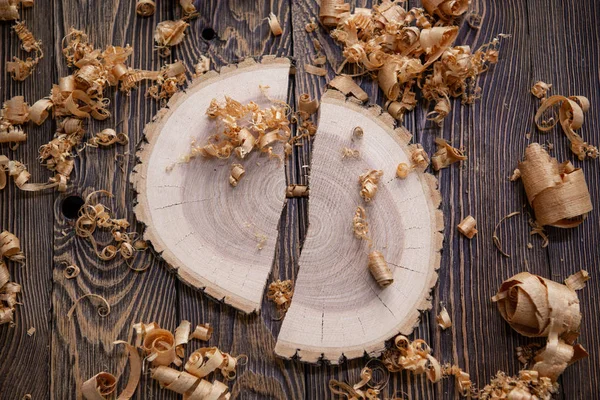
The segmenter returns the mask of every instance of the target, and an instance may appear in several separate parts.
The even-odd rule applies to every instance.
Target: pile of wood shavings
[[[41,46],[41,41],[36,40],[33,35],[26,26],[24,22],[20,22],[13,26],[13,29],[22,43],[21,48],[28,53],[35,51],[35,58],[27,57],[24,61],[15,56],[12,61],[6,63],[6,71],[10,74],[12,79],[18,81],[22,81],[31,75],[39,62],[43,57],[43,52]]]
[[[124,219],[115,219],[110,216],[108,208],[102,204],[92,202],[95,196],[100,195],[106,195],[112,198],[112,194],[103,190],[90,193],[80,211],[80,215],[75,224],[75,231],[78,236],[86,239],[92,243],[95,252],[101,260],[108,261],[114,259],[118,254],[125,260],[130,267],[135,256],[140,251],[147,249],[147,243],[138,239],[138,232],[126,232],[129,227],[129,222]],[[93,235],[97,229],[102,229],[109,230],[112,237],[111,243],[103,245],[99,245]],[[102,247],[101,251],[98,247]]]
[[[420,87],[423,98],[435,103],[434,109],[428,114],[431,120],[441,123],[451,110],[450,97],[460,97],[463,103],[471,103],[479,97],[481,90],[477,85],[477,77],[488,69],[489,65],[497,62],[499,39],[494,39],[473,52],[469,46],[451,46],[458,35],[458,26],[452,25],[455,18],[466,12],[468,2],[441,1],[424,2],[428,12],[421,8],[406,10],[396,2],[386,0],[371,9],[357,7],[353,13],[349,12],[350,6],[338,0],[325,0],[321,6],[321,22],[326,26],[334,26],[331,36],[343,46],[344,61],[338,71],[346,64],[355,64],[365,73],[376,79],[388,100],[386,107],[395,118],[402,120],[405,113],[416,106],[415,87]]]
[[[268,299],[274,302],[279,310],[283,314],[287,311],[290,306],[293,295],[293,280],[275,280],[269,284],[267,295]]]
[[[7,231],[0,232],[0,325],[8,323],[13,323],[13,317],[16,305],[19,304],[17,300],[17,294],[21,292],[21,285],[14,282],[10,282],[10,274],[6,264],[5,259],[22,264],[25,262],[25,257],[21,251],[19,239],[13,234]]]
[[[221,351],[216,347],[203,347],[190,354],[185,363],[182,359],[185,355],[185,348],[191,338],[208,341],[213,330],[207,324],[198,325],[192,334],[190,321],[183,320],[174,332],[162,328],[155,322],[147,324],[141,323],[135,324],[136,340],[134,346],[121,340],[113,343],[124,344],[128,352],[130,363],[129,379],[125,388],[117,398],[123,400],[131,399],[137,388],[143,367],[138,348],[145,355],[144,360],[151,365],[151,377],[159,382],[161,387],[183,395],[185,399],[194,400],[218,399],[225,400],[230,398],[228,386],[217,378],[219,373],[225,381],[235,379],[240,360],[245,359],[244,355],[236,357]],[[89,400],[103,400],[115,392],[118,379],[108,372],[100,372],[82,384],[82,395]],[[178,367],[183,366],[184,371],[173,368],[172,364]]]

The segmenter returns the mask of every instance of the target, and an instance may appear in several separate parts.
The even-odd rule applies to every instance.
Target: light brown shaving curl
[[[8,323],[13,324],[14,313],[16,304],[20,304],[17,299],[17,295],[21,292],[21,285],[14,282],[10,282],[10,274],[6,264],[5,259],[16,262],[21,264],[25,262],[25,257],[21,251],[19,239],[13,234],[7,231],[0,232],[0,325]]]
[[[283,32],[282,28],[276,15],[271,12],[268,17],[268,21],[271,31],[272,32],[274,36],[280,36]]]
[[[469,215],[462,220],[458,225],[457,228],[459,232],[468,238],[471,239],[479,232],[476,228],[476,222],[475,218],[470,215]]]
[[[137,0],[136,7],[136,13],[139,15],[143,17],[147,17],[151,16],[155,13],[156,5],[154,1],[152,0]]]
[[[369,253],[368,260],[368,267],[373,277],[382,288],[384,288],[392,284],[394,280],[393,278],[393,274],[388,265],[383,255],[380,251],[373,251]]]
[[[378,190],[378,185],[380,180],[383,175],[383,171],[379,170],[371,170],[359,176],[359,183],[361,186],[360,195],[366,203],[372,201]]]
[[[172,21],[174,20],[167,20],[159,23],[156,27],[154,35],[154,39],[157,45],[157,48],[161,57],[168,57],[171,53],[171,47],[175,46],[182,42],[185,36],[185,31],[189,25],[186,21],[182,20]]]
[[[437,143],[438,149],[431,158],[431,162],[435,171],[445,168],[456,162],[463,161],[467,159],[467,158],[462,151],[458,149],[453,147],[446,141],[440,138],[436,138],[435,142]]]
[[[275,303],[279,311],[283,314],[287,311],[291,304],[292,299],[294,290],[293,289],[293,284],[292,280],[275,280],[269,284],[267,295],[268,299]]]
[[[536,97],[540,99],[545,100],[547,93],[553,85],[549,84],[548,84],[542,81],[538,81],[533,85],[531,89],[531,93]]]

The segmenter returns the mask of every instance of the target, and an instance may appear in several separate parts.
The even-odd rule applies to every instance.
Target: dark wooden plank
[[[89,121],[88,131],[94,133],[102,129],[119,125],[118,130],[129,134],[130,144],[127,148],[85,149],[77,160],[72,184],[65,195],[57,195],[54,206],[56,217],[54,240],[55,260],[72,259],[83,271],[76,280],[64,280],[60,264],[55,267],[52,311],[53,323],[51,372],[52,396],[59,399],[79,397],[81,383],[101,370],[109,371],[118,376],[124,371],[126,359],[112,343],[116,339],[132,339],[131,323],[156,321],[167,329],[174,329],[178,323],[176,306],[177,298],[175,279],[158,259],[149,252],[137,257],[134,268],[149,267],[145,273],[133,272],[118,258],[110,262],[100,262],[88,242],[74,235],[73,222],[60,214],[60,205],[63,198],[71,194],[84,195],[94,190],[105,189],[115,193],[114,199],[102,199],[115,215],[133,221],[134,194],[129,184],[128,176],[134,164],[133,156],[146,122],[150,121],[157,109],[157,103],[144,97],[145,84],[128,96],[111,91],[108,95],[113,105],[111,118],[103,122]],[[158,69],[164,63],[153,50],[153,30],[158,22],[173,17],[175,4],[159,1],[156,14],[149,18],[139,18],[135,12],[135,2],[125,1],[82,2],[74,1],[53,1],[55,17],[55,52],[58,77],[70,74],[60,52],[60,40],[71,26],[86,31],[96,47],[130,44],[135,50],[128,65],[143,69]],[[87,293],[103,295],[112,306],[112,312],[107,318],[100,318],[91,302],[84,300],[80,304],[72,320],[67,319],[66,314],[75,299]],[[158,398],[173,399],[177,397],[174,393],[161,389],[145,373],[135,398]],[[117,153],[123,158],[123,172],[115,160]],[[141,231],[141,227],[134,224],[132,228]],[[52,82],[46,82],[48,91]]]
[[[54,195],[50,192],[23,192],[16,188],[11,180],[0,194],[0,230],[8,230],[20,237],[22,249],[27,258],[26,266],[9,265],[12,280],[22,285],[22,293],[18,299],[24,304],[16,307],[15,326],[0,325],[0,397],[10,399],[19,399],[29,392],[34,398],[44,398],[49,390],[49,368],[50,350],[48,346],[50,335],[51,281],[53,220],[52,207]],[[37,38],[43,40],[43,49],[46,56],[38,65],[33,75],[22,82],[14,82],[5,71],[5,62],[17,56],[24,60],[27,55],[20,47],[20,42],[11,29],[13,23],[7,22],[0,24],[0,52],[1,56],[0,77],[0,102],[22,94],[30,105],[50,92],[47,83],[52,75],[53,67],[53,33],[51,25],[40,15],[52,16],[52,6],[43,2],[30,9],[21,12],[22,19]],[[31,182],[45,182],[50,174],[37,160],[39,147],[51,137],[50,124],[40,127],[28,123],[24,128],[29,138],[15,151],[11,151],[6,144],[0,145],[0,153],[26,164],[32,176]],[[35,326],[35,335],[31,337],[25,332]]]
[[[580,134],[591,144],[600,145],[600,122],[598,110],[600,98],[600,78],[598,74],[600,63],[598,48],[600,33],[597,22],[600,17],[600,6],[599,2],[554,1],[546,2],[530,0],[528,4],[528,18],[532,42],[538,44],[530,49],[532,69],[531,83],[542,80],[553,84],[551,94],[580,95],[587,96],[591,103],[591,110],[587,114]],[[597,298],[600,291],[596,268],[600,254],[600,217],[597,207],[582,225],[573,229],[547,228],[550,239],[548,250],[551,272],[550,278],[560,282],[571,274],[585,268],[593,275],[586,289],[579,292],[583,317],[579,341],[590,353],[590,357],[569,367],[561,378],[562,392],[565,399],[593,398],[600,393],[600,355],[597,351],[600,347],[598,332],[600,325],[597,317],[599,310]],[[555,145],[553,155],[561,161],[570,159],[575,166],[583,168],[594,205],[598,205],[600,198],[600,173],[597,160],[580,161],[569,149],[568,142],[560,127],[545,134],[533,130],[532,139],[543,143],[547,140]],[[537,107],[538,101],[532,101]],[[546,12],[538,12],[543,8]]]
[[[279,359],[274,354],[275,338],[281,322],[274,321],[278,314],[272,303],[264,299],[261,314],[245,316],[226,306],[220,304],[178,281],[179,303],[179,315],[181,319],[189,319],[193,324],[208,322],[215,326],[215,332],[209,344],[234,355],[243,354],[248,355],[248,364],[239,369],[238,376],[231,387],[234,398],[247,399],[271,398],[282,399],[306,399],[304,392],[304,366]],[[218,69],[224,65],[238,62],[245,58],[273,54],[280,56],[292,56],[290,6],[288,0],[279,0],[268,2],[248,2],[239,0],[230,2],[206,1],[198,4],[199,18],[191,22],[189,37],[174,51],[174,57],[182,60],[189,66],[196,62],[201,53],[211,58],[212,66]],[[294,268],[299,252],[299,238],[297,220],[297,199],[287,201],[280,224],[280,232],[272,276],[292,280],[295,276]],[[272,35],[266,19],[270,11],[277,15],[284,33],[277,38]],[[296,158],[291,157],[286,164],[287,182],[294,183]],[[208,29],[213,29],[216,35],[214,39],[206,40],[201,35]],[[190,352],[204,344],[191,343],[189,347]],[[290,82],[290,94],[294,90]]]

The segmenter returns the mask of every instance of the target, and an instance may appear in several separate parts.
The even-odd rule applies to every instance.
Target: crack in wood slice
[[[199,144],[205,143],[214,132],[214,123],[205,113],[213,97],[222,100],[226,95],[243,103],[254,101],[263,108],[272,104],[261,92],[259,85],[269,86],[268,94],[271,99],[283,100],[287,99],[290,61],[284,58],[264,57],[260,64],[250,59],[237,65],[222,68],[220,74],[212,71],[196,79],[186,92],[176,94],[169,103],[167,108],[160,111],[155,121],[146,127],[145,134],[148,141],[138,153],[140,161],[132,174],[131,179],[138,194],[138,203],[134,209],[138,219],[146,224],[144,238],[152,243],[156,251],[176,270],[181,280],[244,312],[250,313],[259,310],[267,279],[272,267],[278,233],[278,225],[285,200],[286,184],[284,164],[258,151],[253,152],[243,160],[233,158],[226,160],[197,158],[186,164],[177,165],[169,172],[167,167],[177,162],[182,155],[189,153],[192,138]],[[246,172],[243,181],[235,188],[229,184],[230,164],[243,162]]]
[[[394,178],[399,163],[410,163],[410,153],[406,147],[411,135],[403,128],[393,129],[393,119],[378,107],[366,109],[349,101],[338,91],[329,91],[323,96],[317,133],[314,141],[310,181],[309,226],[299,263],[299,274],[296,282],[293,300],[284,320],[275,350],[278,355],[288,358],[296,356],[307,362],[316,362],[322,359],[335,363],[369,354],[375,356],[384,350],[386,340],[400,333],[408,335],[419,321],[420,311],[431,308],[430,290],[436,284],[442,243],[443,218],[436,178],[420,171],[411,174],[404,180]],[[367,267],[369,249],[367,241],[355,239],[352,228],[352,218],[357,205],[364,205],[359,194],[358,176],[371,169],[384,170],[376,198],[366,206],[373,247],[383,253],[394,275],[394,284],[382,289],[371,276]],[[344,147],[358,147],[361,155],[360,160],[343,160],[339,151]],[[352,132],[357,125],[364,130],[361,141],[352,141]]]

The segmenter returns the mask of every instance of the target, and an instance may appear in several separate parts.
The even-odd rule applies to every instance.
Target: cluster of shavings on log
[[[277,308],[281,314],[283,316],[288,309],[290,307],[293,295],[293,280],[275,280],[269,284],[267,295],[268,299],[274,302]]]
[[[102,204],[93,200],[99,195],[114,196],[109,192],[101,190],[90,193],[80,211],[80,215],[75,224],[75,231],[78,236],[87,239],[93,246],[95,252],[101,260],[108,261],[114,259],[118,254],[125,260],[130,268],[135,257],[138,252],[147,249],[147,243],[138,239],[139,235],[137,232],[126,232],[130,225],[126,219],[115,219],[110,215],[109,208]],[[93,234],[98,230],[105,230],[109,231],[112,239],[110,243],[106,244],[101,244],[96,241]],[[147,268],[133,270],[137,271],[142,271]]]
[[[21,4],[24,8],[33,7],[34,3],[34,0],[0,0],[0,21],[12,21],[20,19],[19,6]]]
[[[573,287],[580,289],[585,286],[580,277],[587,276],[587,272],[583,271],[570,277],[566,281],[571,283],[571,287],[525,272],[520,273],[503,282],[497,293],[491,300],[497,303],[501,315],[510,325],[515,330],[526,337],[547,337],[547,343],[545,347],[535,353],[533,364],[530,369],[544,378],[549,378],[552,382],[556,382],[558,378],[569,365],[588,356],[586,350],[579,344],[575,343],[580,333],[581,315],[578,296]],[[575,285],[571,282],[582,282]]]
[[[22,49],[28,53],[35,52],[34,58],[28,57],[24,60],[14,56],[12,61],[6,62],[6,71],[10,74],[12,79],[16,81],[22,81],[31,75],[39,62],[43,57],[42,45],[41,41],[35,39],[35,38],[24,22],[19,22],[12,27],[21,42]]]
[[[548,225],[563,228],[570,228],[575,227],[582,223],[593,208],[589,192],[582,169],[576,168],[568,161],[559,164],[557,160],[549,155],[539,143],[533,143],[526,148],[524,160],[518,164],[518,170],[526,192],[528,200],[534,211],[536,224],[538,228]]]
[[[498,61],[499,38],[495,38],[474,51],[467,45],[452,46],[458,34],[457,18],[467,11],[469,0],[431,0],[423,2],[424,8],[404,9],[398,2],[386,0],[372,8],[357,8],[351,13],[349,4],[339,0],[322,0],[319,19],[324,26],[334,28],[330,34],[343,48],[344,61],[338,68],[338,74],[346,64],[356,64],[362,72],[375,78],[387,99],[386,107],[392,116],[402,121],[406,112],[412,110],[417,104],[415,88],[419,87],[423,98],[434,103],[434,109],[427,116],[439,125],[451,110],[450,97],[461,98],[463,103],[473,103],[480,95],[481,89],[477,84],[477,77]]]
[[[234,357],[215,347],[203,347],[191,353],[185,361],[185,350],[190,338],[208,342],[212,333],[212,328],[207,324],[198,325],[192,333],[190,321],[183,320],[174,332],[162,328],[156,323],[136,323],[133,327],[137,337],[134,344],[119,340],[113,343],[125,345],[129,359],[129,378],[125,387],[116,398],[120,400],[130,399],[135,393],[146,361],[150,366],[152,378],[164,388],[183,395],[187,400],[225,400],[230,398],[229,388],[225,382],[235,379],[240,361],[248,358],[244,355]],[[118,378],[107,372],[100,372],[83,383],[81,395],[88,400],[99,400],[110,398],[117,389]],[[144,358],[140,358],[140,349]]]
[[[8,260],[22,264],[25,262],[25,257],[21,251],[19,239],[13,234],[7,231],[0,232],[0,325],[8,323],[13,324],[14,313],[16,304],[20,304],[17,300],[17,296],[21,291],[21,285],[15,282],[10,282],[10,274],[6,262]]]
[[[243,160],[255,149],[268,155],[269,159],[273,158],[281,161],[282,157],[274,151],[274,146],[278,143],[287,142],[291,137],[290,121],[288,117],[290,106],[282,102],[278,102],[262,110],[255,102],[250,102],[245,105],[229,97],[225,97],[224,102],[213,99],[206,113],[210,118],[215,120],[215,132],[204,145],[196,145],[195,141],[192,142],[191,151],[180,158],[180,163],[187,163],[199,156],[207,158],[229,159],[234,153],[238,160]],[[232,164],[230,182],[232,186],[236,187],[244,172],[244,167],[240,164]]]
[[[554,95],[543,100],[534,117],[534,121],[538,129],[543,132],[549,131],[559,122],[565,134],[570,142],[571,151],[581,160],[588,158],[597,158],[599,154],[597,147],[584,142],[583,138],[575,132],[578,129],[583,125],[584,119],[584,113],[588,111],[590,107],[589,100],[583,96],[571,96],[567,97],[559,95]],[[558,108],[558,121],[554,115],[548,116],[549,111],[555,112],[554,108]]]

